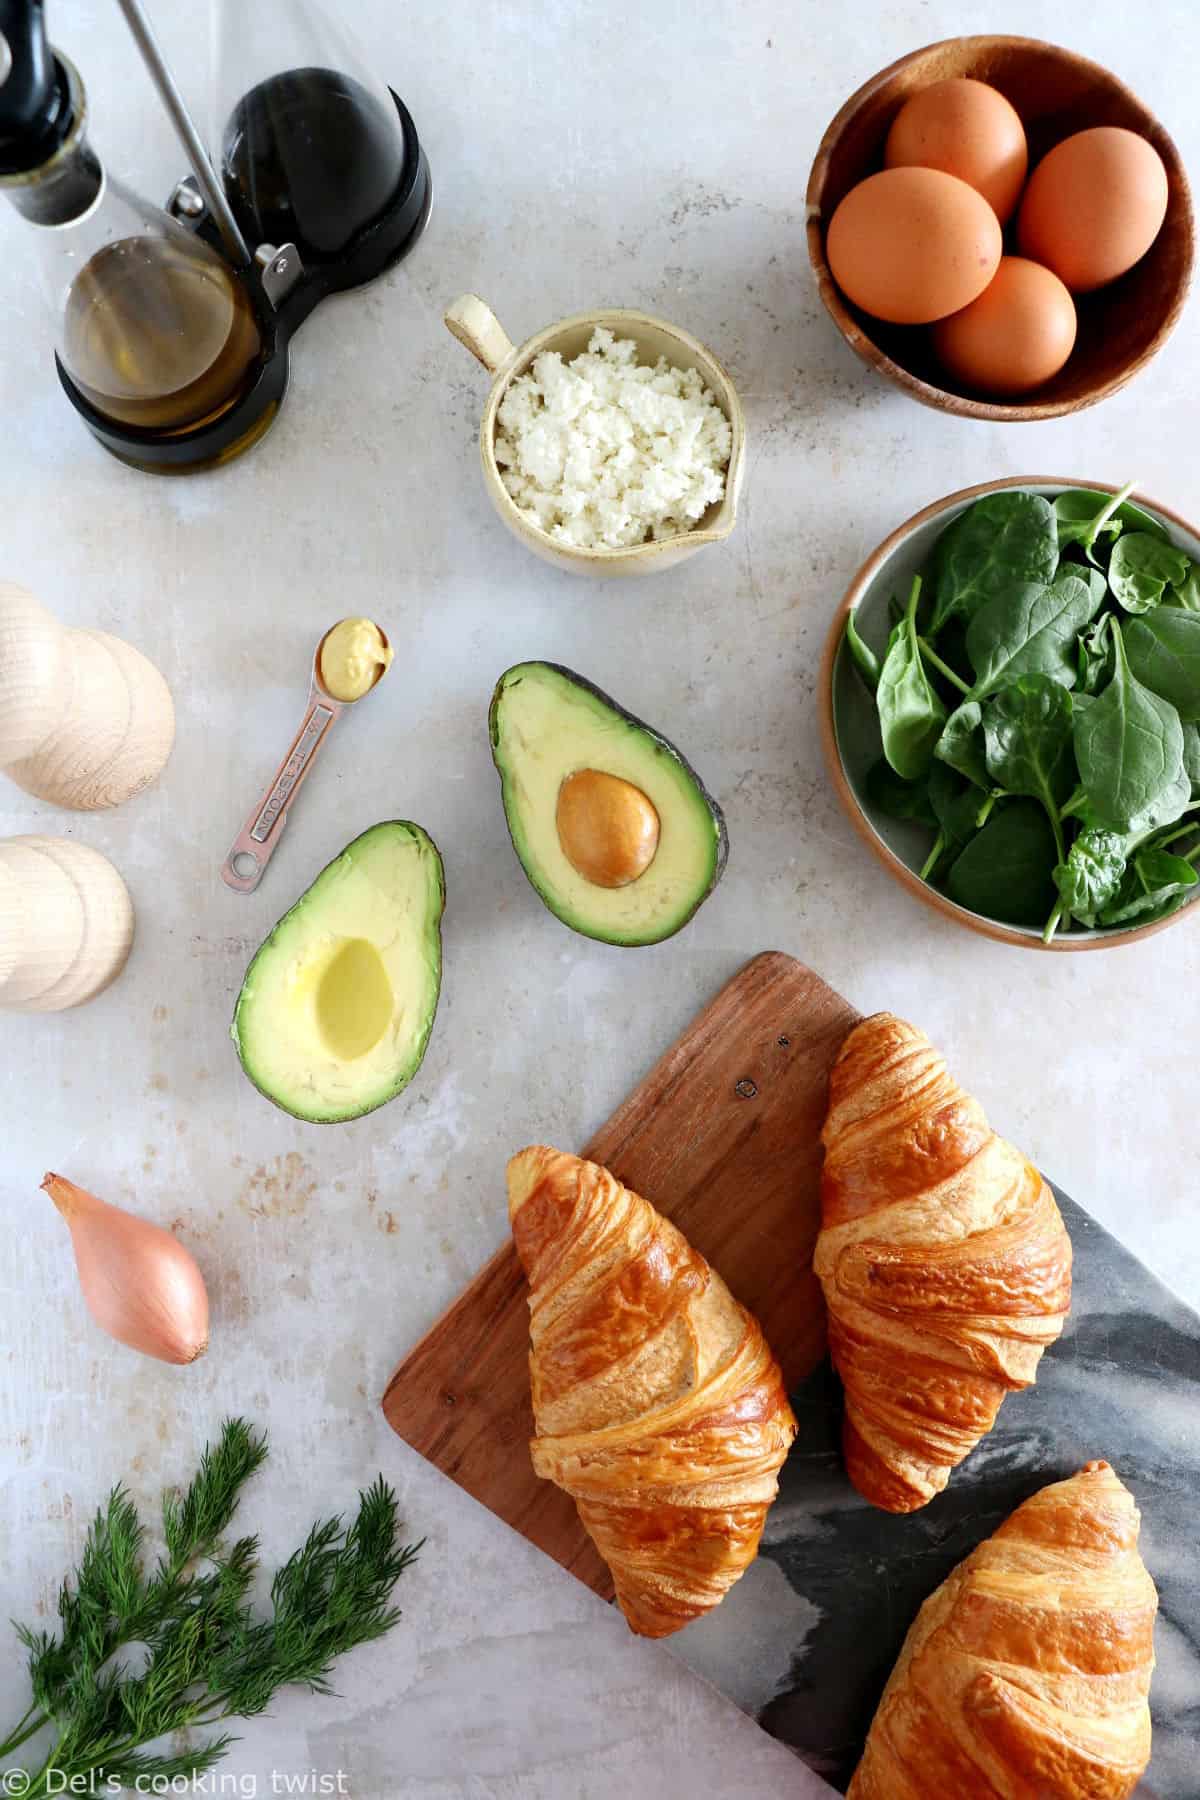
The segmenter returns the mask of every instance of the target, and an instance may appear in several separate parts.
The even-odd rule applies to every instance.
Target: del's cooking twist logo
[[[141,1773],[130,1780],[99,1767],[83,1773],[69,1773],[49,1765],[34,1776],[22,1768],[0,1770],[0,1796],[16,1800],[35,1791],[37,1795],[97,1796],[126,1793],[159,1796],[229,1796],[241,1800],[254,1800],[267,1795],[327,1796],[352,1794],[346,1770],[321,1771],[314,1767],[300,1770],[271,1770],[263,1780],[253,1773],[211,1769],[187,1774]]]

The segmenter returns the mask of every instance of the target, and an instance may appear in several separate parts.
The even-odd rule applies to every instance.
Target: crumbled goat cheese
[[[689,532],[709,506],[723,497],[731,444],[731,426],[695,369],[678,370],[661,359],[653,366],[637,362],[637,344],[598,327],[584,352],[565,365],[559,352],[542,352],[510,385],[498,413],[495,454],[506,489],[526,519],[555,540],[579,548],[618,547]]]

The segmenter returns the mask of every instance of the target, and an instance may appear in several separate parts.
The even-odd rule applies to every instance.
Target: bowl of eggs
[[[872,78],[847,101],[825,133],[812,168],[807,195],[809,252],[823,303],[855,352],[922,403],[962,416],[1008,421],[1048,418],[1078,411],[1119,390],[1151,360],[1176,324],[1188,292],[1195,248],[1189,183],[1173,139],[1141,101],[1108,70],[1066,49],[1020,37],[983,35],[951,39],[913,52]]]

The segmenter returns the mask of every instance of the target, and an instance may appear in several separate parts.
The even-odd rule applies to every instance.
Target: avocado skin
[[[489,737],[493,762],[498,772],[504,797],[504,770],[499,756],[498,709],[507,682],[526,669],[547,669],[589,693],[629,726],[644,734],[680,765],[697,790],[716,827],[717,849],[712,878],[673,930],[644,944],[616,943],[619,948],[649,948],[674,936],[689,923],[706,899],[711,895],[724,873],[729,853],[728,831],[722,809],[690,763],[671,740],[618,703],[613,697],[582,675],[564,665],[541,659],[530,659],[510,667],[498,678],[489,707]],[[504,807],[506,826],[518,861],[529,882],[552,915],[580,935],[611,945],[615,940],[565,917],[551,902],[522,855],[505,800]]]
[[[414,821],[388,820],[376,823],[350,841],[307,885],[295,902],[279,919],[255,952],[246,968],[235,1005],[230,1031],[243,1073],[259,1093],[285,1114],[310,1124],[325,1125],[343,1123],[368,1115],[398,1096],[415,1077],[423,1062],[436,1018],[441,992],[443,967],[441,922],[444,915],[446,894],[444,862],[438,847],[428,832]],[[438,878],[437,901],[428,922],[437,953],[437,985],[433,1005],[421,1030],[414,1041],[416,1055],[410,1072],[395,1088],[359,1111],[328,1116],[314,1115],[286,1105],[259,1082],[244,1056],[239,1029],[239,1020],[244,997],[256,964],[306,902],[311,891],[326,873],[365,840],[380,831],[403,831],[424,840],[434,853]]]

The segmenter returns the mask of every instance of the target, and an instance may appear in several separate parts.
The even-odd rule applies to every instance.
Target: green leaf
[[[1173,584],[1164,601],[1165,605],[1179,608],[1187,612],[1200,614],[1200,564],[1190,558],[1188,572],[1182,584]]]
[[[1173,704],[1184,722],[1200,720],[1200,615],[1161,606],[1147,617],[1132,619],[1123,630],[1130,671],[1150,689]]]
[[[845,642],[852,659],[869,688],[874,692],[878,685],[882,665],[877,655],[859,635],[854,608],[847,613],[845,631]]]
[[[1105,612],[1079,637],[1077,648],[1077,702],[1080,693],[1091,697],[1100,691],[1111,680],[1115,664],[1115,655],[1110,634],[1113,623],[1113,614]]]
[[[869,769],[865,783],[866,796],[872,807],[890,818],[915,821],[936,828],[937,821],[925,781],[909,782],[898,776],[885,759],[880,757]]]
[[[1052,584],[1022,583],[988,601],[975,612],[967,631],[967,648],[976,677],[972,698],[982,699],[1013,678],[1034,674],[1047,676],[1067,689],[1075,683],[1077,672],[1076,639],[1093,618],[1105,596],[1102,577],[1097,586],[1074,572],[1060,573]]]
[[[1183,725],[1183,749],[1184,771],[1188,779],[1191,800],[1200,799],[1200,725],[1190,722]]]
[[[991,801],[972,783],[963,779],[946,762],[934,761],[928,776],[928,794],[937,823],[949,846],[962,846],[980,828],[980,814],[985,808],[990,811]]]
[[[1191,779],[1186,765],[1181,767],[1175,779],[1132,818],[1128,831],[1131,847],[1143,843],[1148,837],[1179,820],[1188,809],[1191,799]]]
[[[1119,895],[1100,912],[1100,923],[1113,926],[1142,922],[1174,910],[1188,898],[1200,879],[1197,870],[1190,861],[1163,850],[1146,847],[1135,855],[1131,873],[1133,879],[1123,883]]]
[[[930,682],[920,653],[915,618],[921,583],[919,576],[914,581],[904,619],[893,629],[876,694],[884,754],[895,772],[907,780],[919,780],[927,771],[946,716],[945,708]]]
[[[257,1541],[244,1537],[226,1552],[215,1540],[236,1509],[238,1490],[265,1455],[265,1445],[242,1420],[228,1420],[216,1449],[205,1449],[197,1475],[181,1498],[164,1498],[167,1550],[148,1581],[137,1570],[140,1527],[124,1491],[116,1489],[90,1529],[76,1577],[62,1584],[60,1637],[18,1626],[18,1635],[31,1653],[35,1701],[4,1745],[8,1754],[47,1725],[57,1733],[41,1769],[26,1786],[32,1800],[54,1793],[98,1793],[110,1777],[127,1786],[196,1776],[213,1765],[234,1740],[225,1734],[159,1751],[146,1748],[163,1737],[262,1711],[281,1687],[294,1682],[328,1693],[334,1663],[345,1651],[385,1634],[399,1616],[390,1599],[394,1584],[422,1547],[397,1543],[395,1495],[381,1479],[360,1495],[359,1511],[347,1528],[336,1518],[317,1523],[303,1547],[275,1574],[268,1617],[257,1617],[248,1595],[257,1569]],[[44,1706],[36,1672],[44,1660],[47,1685]],[[183,1566],[198,1555],[208,1560],[202,1572]]]
[[[1144,613],[1159,605],[1168,586],[1183,584],[1189,572],[1189,557],[1169,544],[1144,532],[1124,533],[1115,546],[1108,567],[1108,581],[1115,597],[1125,611],[1134,614]]]
[[[1111,830],[1127,832],[1135,820],[1178,783],[1183,772],[1183,733],[1177,710],[1137,680],[1129,671],[1122,631],[1117,625],[1113,633],[1116,656],[1115,673],[1107,688],[1074,718],[1074,748],[1093,820]]]
[[[1072,727],[1072,706],[1070,694],[1047,675],[1026,675],[1002,691],[985,708],[983,720],[987,769],[994,783],[1009,792],[1040,800],[1057,829],[1058,809],[1075,787]]]
[[[164,1539],[173,1565],[179,1569],[198,1556],[208,1554],[226,1530],[236,1510],[241,1487],[265,1460],[268,1453],[266,1438],[257,1435],[243,1418],[226,1418],[216,1449],[204,1447],[198,1472],[181,1498],[165,1493],[162,1506]]]
[[[935,757],[965,776],[978,787],[986,789],[991,785],[986,764],[982,726],[982,706],[977,700],[963,702],[949,717],[935,747]]]
[[[1044,807],[1030,799],[1016,799],[998,806],[979,833],[965,847],[949,870],[944,891],[958,904],[985,917],[1014,925],[1041,926],[1054,904],[1057,895],[1052,873],[1058,859],[1054,833]]]
[[[389,1600],[393,1587],[422,1546],[397,1544],[396,1496],[381,1478],[360,1496],[359,1512],[347,1529],[339,1517],[315,1524],[306,1542],[277,1573],[271,1588],[272,1618],[247,1631],[211,1676],[230,1714],[253,1716],[263,1711],[280,1685],[302,1683],[315,1692],[327,1693],[334,1660],[349,1649],[384,1635],[400,1616]]]
[[[1066,862],[1058,864],[1054,870],[1054,880],[1065,910],[1082,924],[1090,928],[1095,926],[1100,909],[1115,897],[1126,869],[1125,841],[1120,835],[1092,827],[1080,833],[1072,844]]]
[[[933,557],[934,608],[927,635],[933,637],[949,619],[958,614],[970,617],[988,600],[1024,582],[1051,583],[1059,556],[1056,520],[1051,504],[1040,495],[1007,489],[977,501],[951,524],[938,540]]]
[[[1060,548],[1079,543],[1092,563],[1096,564],[1095,545],[1100,537],[1107,537],[1111,542],[1125,529],[1146,533],[1165,540],[1169,533],[1152,515],[1145,512],[1126,497],[1133,487],[1131,482],[1114,495],[1083,489],[1067,490],[1054,501]]]
[[[1089,555],[1099,535],[1115,539],[1123,530],[1123,522],[1118,513],[1109,512],[1112,497],[1087,490],[1067,490],[1056,498],[1053,504],[1056,520],[1060,552],[1071,544],[1079,544]]]

